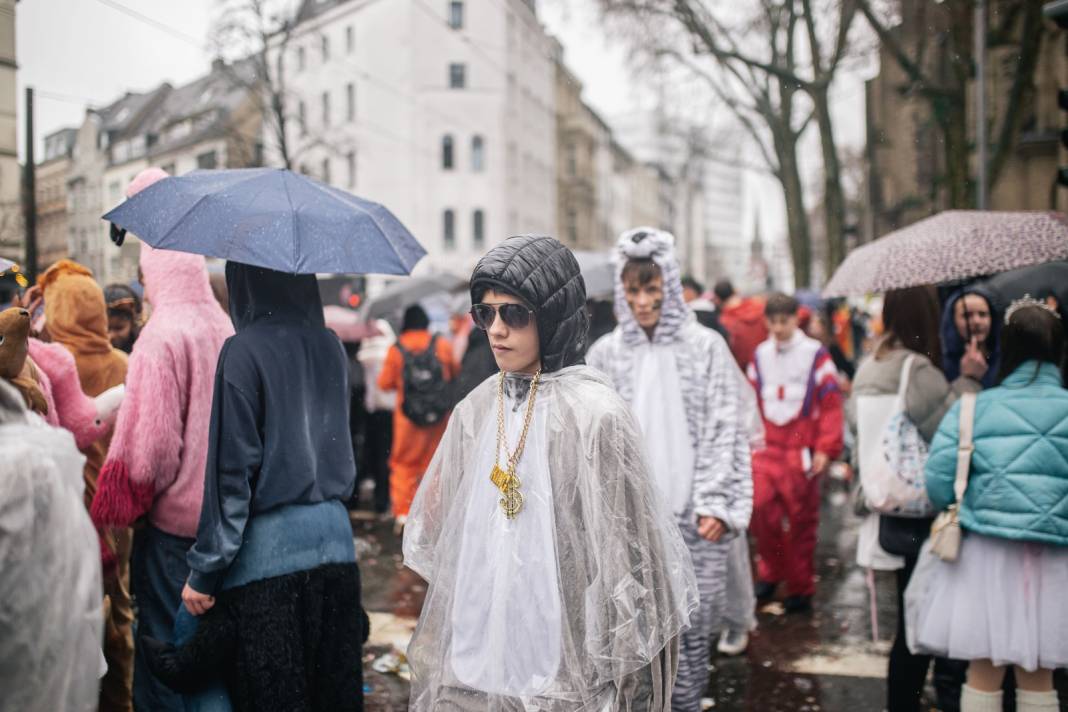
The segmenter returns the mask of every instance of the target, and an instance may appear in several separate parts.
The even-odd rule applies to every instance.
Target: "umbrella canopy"
[[[355,273],[408,274],[426,252],[395,216],[386,208],[288,170],[261,168],[251,169],[196,171],[180,177],[170,177],[156,182],[104,215],[104,219],[134,234],[153,247],[189,252],[291,273]]]
[[[894,232],[852,251],[839,267],[823,291],[825,298],[884,292],[888,290],[928,284],[937,284],[997,273],[1055,260],[1068,259],[1068,218],[1057,212],[957,211],[944,212]]]
[[[335,332],[342,341],[352,343],[357,342],[380,333],[375,325],[361,320],[357,312],[343,307],[332,305],[327,305],[323,309],[326,326]]]
[[[410,278],[389,285],[373,299],[369,300],[360,312],[360,316],[366,321],[398,315],[406,308],[432,295],[451,294],[467,287],[467,281],[453,275],[443,273]]]
[[[806,307],[811,311],[817,311],[821,309],[823,305],[823,300],[817,292],[807,289],[801,289],[794,292],[794,297],[800,305]]]
[[[1055,296],[1062,306],[1068,306],[1068,262],[1058,261],[1014,270],[997,275],[984,282],[997,298],[1002,312],[1013,300],[1029,295],[1036,298],[1051,293]]]
[[[614,285],[616,270],[612,255],[606,252],[580,251],[574,251],[586,288],[587,299],[612,299],[614,295]]]
[[[6,272],[8,270],[13,267],[16,263],[10,260],[0,257],[0,273]]]

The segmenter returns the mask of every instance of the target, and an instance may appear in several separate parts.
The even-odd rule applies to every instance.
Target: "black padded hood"
[[[553,237],[526,235],[509,238],[482,257],[470,279],[472,303],[479,303],[487,289],[501,290],[522,298],[536,313],[543,373],[554,372],[566,367],[584,363],[590,320],[586,310],[586,289],[577,260],[570,250]]]

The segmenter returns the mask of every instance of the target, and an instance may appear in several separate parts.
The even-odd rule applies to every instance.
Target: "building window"
[[[454,167],[454,143],[452,135],[447,134],[442,139],[442,168],[445,170],[452,170]]]
[[[324,63],[329,60],[330,54],[329,38],[325,35],[321,37],[321,52],[322,60]]]
[[[472,170],[475,172],[480,172],[484,170],[484,141],[481,136],[476,135],[472,138],[471,151]]]
[[[356,188],[356,176],[357,160],[355,151],[350,151],[347,155],[347,184],[350,189]]]
[[[301,163],[299,166],[299,173],[306,176],[309,175],[309,170],[307,164]]]
[[[449,4],[449,24],[452,29],[461,29],[463,26],[463,14],[464,6],[462,0],[452,0]]]
[[[465,65],[462,63],[451,63],[449,66],[449,87],[453,89],[460,89],[465,88]]]
[[[169,163],[160,167],[162,170],[169,175],[174,176],[175,174],[175,163]]]
[[[576,145],[571,141],[567,146],[567,157],[568,175],[572,177],[576,176],[577,172],[577,150]]]
[[[569,209],[567,212],[567,232],[569,241],[572,245],[576,245],[578,240],[577,221],[577,214],[575,210]]]
[[[297,59],[298,71],[304,71],[306,66],[306,53],[304,47],[297,47]]]
[[[347,120],[351,122],[355,121],[356,115],[356,91],[354,83],[349,83],[346,87],[346,106]]]
[[[304,101],[298,101],[298,123],[300,135],[302,137],[307,136],[306,107]]]
[[[472,230],[474,246],[477,248],[482,248],[485,242],[484,211],[480,209],[476,209],[473,213]]]
[[[443,234],[445,249],[450,250],[455,249],[455,212],[451,209],[446,209],[443,214]]]
[[[216,152],[213,150],[197,155],[196,160],[198,169],[215,169],[217,166],[217,159]]]
[[[321,181],[329,185],[331,181],[330,168],[330,159],[327,157],[322,160],[321,169]]]
[[[346,52],[349,54],[353,54],[355,47],[355,43],[354,30],[352,26],[348,26],[345,31],[346,45]]]

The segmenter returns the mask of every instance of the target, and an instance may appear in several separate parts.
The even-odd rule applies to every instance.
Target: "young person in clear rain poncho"
[[[727,594],[727,570],[732,540],[744,535],[751,515],[753,487],[750,460],[750,426],[757,411],[755,399],[722,336],[699,324],[685,301],[672,234],[649,228],[636,228],[621,235],[616,247],[615,309],[619,325],[590,348],[588,363],[608,374],[620,395],[634,408],[653,465],[652,474],[657,488],[671,508],[694,565],[701,603],[689,630],[681,636],[678,675],[671,706],[680,712],[698,712],[708,681],[712,636],[725,626],[724,617]]]
[[[35,414],[27,411],[21,394],[8,384],[0,380],[0,450],[5,458],[0,466],[0,641],[0,712],[86,712],[97,708],[100,680],[105,668],[101,646],[105,612],[102,607],[100,551],[95,530],[84,506],[83,458],[70,432],[50,426]]]
[[[502,375],[490,377],[458,404],[415,500],[404,536],[405,563],[430,583],[424,607],[407,655],[413,671],[410,710],[462,710],[466,712],[668,710],[676,667],[677,639],[698,603],[690,557],[669,513],[654,489],[635,420],[604,376],[583,363],[588,328],[584,284],[573,254],[552,237],[511,237],[482,258],[471,279],[472,316],[486,330]]]

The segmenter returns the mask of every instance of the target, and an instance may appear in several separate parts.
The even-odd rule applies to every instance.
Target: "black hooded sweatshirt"
[[[203,593],[214,593],[240,548],[247,519],[281,506],[349,499],[354,489],[356,472],[349,430],[349,389],[346,353],[336,335],[325,327],[322,304],[314,275],[292,275],[231,262],[226,267],[230,314],[237,333],[225,342],[220,354],[215,380],[203,501],[196,542],[188,554],[192,588]]]

